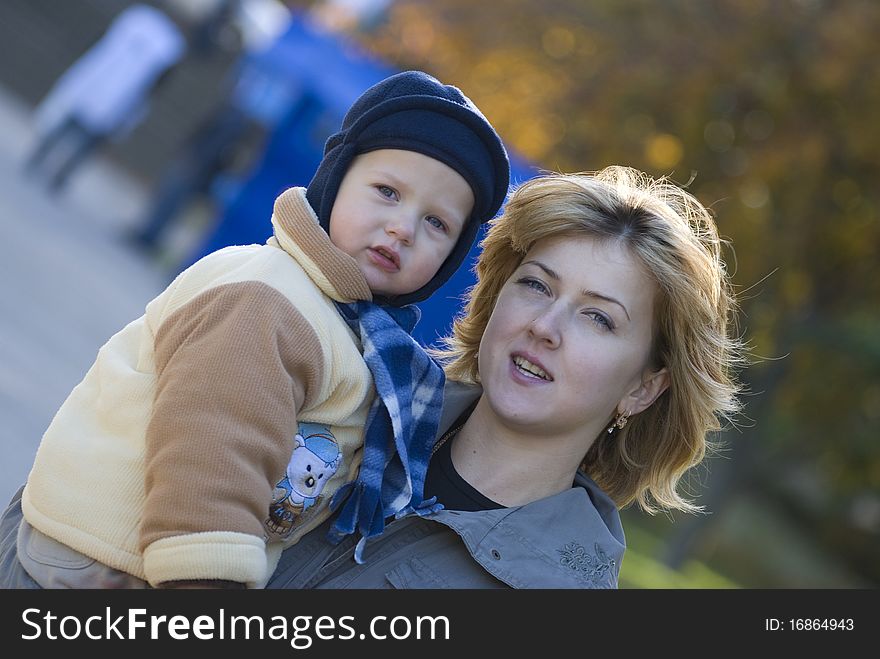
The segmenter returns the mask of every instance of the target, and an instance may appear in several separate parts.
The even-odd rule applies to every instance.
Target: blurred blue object
[[[270,128],[263,152],[246,175],[238,179],[221,176],[212,184],[212,195],[219,211],[215,223],[205,238],[181,265],[181,270],[208,253],[229,245],[263,243],[271,236],[270,218],[276,197],[290,186],[308,186],[321,160],[325,141],[340,125],[349,107],[367,88],[398,71],[356,46],[310,23],[304,14],[294,13],[286,31],[268,47],[247,57],[235,93],[239,107],[246,107],[248,114]],[[473,268],[477,251],[475,247],[460,270],[428,300],[418,305],[423,316],[412,335],[427,346],[446,334],[461,305],[460,296],[474,281]],[[534,175],[535,171],[523,158],[511,153],[511,183],[518,183]]]

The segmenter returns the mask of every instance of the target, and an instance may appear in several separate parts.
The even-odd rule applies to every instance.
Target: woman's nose
[[[530,323],[528,328],[529,334],[549,347],[558,347],[562,338],[561,321],[562,323],[561,310],[557,304],[550,304],[537,315]]]

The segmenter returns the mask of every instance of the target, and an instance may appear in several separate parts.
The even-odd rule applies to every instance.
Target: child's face
[[[330,238],[335,245],[356,260],[374,294],[388,296],[405,294],[418,290],[432,279],[455,245],[473,208],[474,196],[467,181],[452,168],[437,160],[413,151],[382,149],[357,156],[343,178],[330,217]]]

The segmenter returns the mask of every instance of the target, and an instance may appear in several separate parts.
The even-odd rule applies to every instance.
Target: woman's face
[[[602,242],[586,237],[558,237],[537,242],[502,289],[479,346],[479,373],[488,405],[504,425],[521,432],[554,437],[563,436],[590,443],[606,427],[618,408],[635,413],[645,408],[646,394],[657,396],[660,392],[644,391],[643,378],[648,378],[656,285],[626,248],[615,242]]]

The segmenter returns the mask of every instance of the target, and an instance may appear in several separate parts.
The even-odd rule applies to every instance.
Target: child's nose
[[[407,245],[411,244],[414,236],[416,219],[410,216],[410,214],[400,213],[391,218],[386,225],[386,234],[394,238]]]

